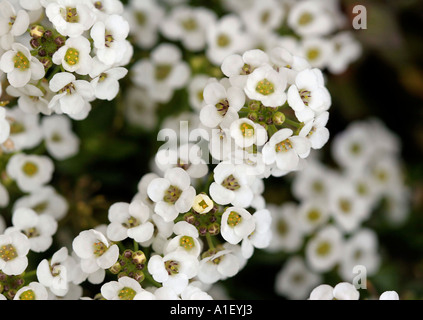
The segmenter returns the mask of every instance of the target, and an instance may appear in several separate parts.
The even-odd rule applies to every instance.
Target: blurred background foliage
[[[382,267],[378,274],[370,279],[368,292],[363,292],[364,297],[374,289],[379,294],[386,290],[396,290],[402,299],[419,299],[423,298],[423,119],[423,0],[367,0],[363,1],[341,0],[343,10],[350,20],[354,18],[352,7],[360,3],[367,8],[367,30],[352,30],[363,47],[363,56],[340,75],[327,74],[327,85],[333,99],[328,126],[332,137],[346,128],[352,121],[376,117],[383,121],[389,129],[397,134],[401,139],[403,149],[401,154],[407,181],[413,192],[410,216],[406,223],[396,228],[387,225],[375,214],[366,224],[378,233],[383,260]],[[60,224],[66,225],[70,236],[74,237],[82,229],[90,228],[107,222],[107,210],[111,203],[122,201],[129,202],[136,192],[139,179],[151,170],[150,162],[160,144],[155,140],[160,126],[150,132],[126,123],[124,94],[131,85],[130,76],[121,81],[121,92],[113,102],[94,102],[92,111],[85,121],[74,122],[74,130],[81,140],[81,148],[78,155],[65,161],[57,162],[53,184],[71,203],[69,214]],[[237,276],[222,283],[231,297],[237,299],[273,299],[280,298],[274,291],[275,276],[287,258],[283,254],[273,255],[257,250],[246,266]],[[291,198],[289,179],[271,179],[266,182],[265,199],[272,203],[281,203]],[[180,89],[168,104],[159,106],[157,112],[159,122],[181,111],[190,109],[187,93]],[[219,77],[219,70],[202,65],[202,58],[185,51],[184,59],[190,63],[194,71],[206,68],[211,76]],[[192,0],[190,4],[212,8],[219,16],[225,13],[217,0]],[[149,53],[136,48],[131,64]],[[325,281],[334,285],[340,281],[335,274],[326,274]],[[330,156],[330,140],[323,151]]]

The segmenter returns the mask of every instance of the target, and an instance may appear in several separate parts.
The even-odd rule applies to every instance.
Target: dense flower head
[[[214,299],[213,290],[222,282],[241,273],[255,253],[283,257],[284,261],[274,280],[274,293],[290,299],[329,300],[358,300],[361,294],[354,285],[352,271],[357,265],[365,267],[369,276],[375,275],[381,267],[382,257],[376,231],[366,225],[375,210],[382,207],[388,222],[397,223],[405,219],[410,192],[404,185],[401,168],[399,139],[375,119],[356,121],[334,137],[328,153],[333,159],[333,166],[324,166],[322,159],[331,137],[329,123],[333,106],[327,74],[341,74],[361,55],[361,46],[345,27],[345,20],[335,0],[221,0],[222,12],[181,0],[154,1],[84,0],[5,0],[0,3],[0,240],[0,300],[92,299],[113,300],[175,300]],[[157,134],[157,141],[164,142],[149,159],[145,159],[151,146],[137,135]],[[120,198],[138,172],[143,172],[133,194]],[[330,271],[343,281],[334,286],[323,284]],[[398,300],[396,291],[386,291],[377,298],[381,300]],[[119,189],[110,200],[101,194],[110,184]],[[137,166],[128,177],[120,173],[133,159]],[[276,184],[274,194],[266,192],[268,180]],[[28,260],[37,254],[44,256],[37,263]],[[254,273],[251,282],[261,281],[259,271]],[[117,165],[108,173],[106,168],[111,162]],[[88,171],[84,176],[78,174],[84,169]]]

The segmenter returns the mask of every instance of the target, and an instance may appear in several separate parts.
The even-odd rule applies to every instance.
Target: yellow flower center
[[[31,177],[35,175],[38,171],[38,166],[34,163],[30,161],[29,161],[25,163],[22,168],[23,171],[26,175]]]
[[[275,151],[278,152],[284,152],[289,150],[293,148],[290,140],[288,139],[286,139],[275,145]]]
[[[136,294],[136,291],[133,289],[128,287],[124,287],[119,291],[118,296],[120,300],[133,300]]]
[[[30,62],[26,56],[20,51],[18,51],[15,56],[13,60],[15,68],[21,71],[24,71],[28,69],[30,65]]]
[[[36,300],[35,292],[33,290],[29,289],[29,290],[24,291],[19,297],[20,300]]]
[[[17,257],[17,252],[13,245],[9,244],[8,244],[0,247],[0,258],[6,262],[12,260]]]
[[[228,217],[227,224],[232,228],[239,224],[242,220],[241,214],[240,216],[237,212],[231,211]]]
[[[194,246],[195,247],[194,239],[192,237],[188,236],[184,236],[180,238],[180,246],[187,250],[191,250]]]
[[[266,96],[271,94],[274,93],[275,89],[274,88],[274,84],[267,79],[266,78],[260,81],[259,81],[256,87],[256,92]]]
[[[77,64],[79,61],[79,51],[74,48],[69,48],[66,52],[64,59],[66,63],[72,66]]]

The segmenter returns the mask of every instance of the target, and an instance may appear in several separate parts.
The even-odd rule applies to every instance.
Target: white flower
[[[273,234],[271,228],[272,220],[272,216],[269,210],[265,209],[262,209],[255,212],[252,216],[255,222],[255,227],[254,231],[247,236],[243,238],[241,245],[242,254],[244,258],[248,259],[252,256],[254,252],[254,248],[262,249],[267,248],[272,240]]]
[[[102,269],[108,269],[117,261],[119,254],[119,247],[115,244],[111,244],[102,233],[93,229],[81,231],[79,234],[73,241],[72,246],[74,251],[81,260],[81,265],[82,271],[90,274]]]
[[[340,282],[335,287],[325,284],[320,285],[313,289],[310,294],[309,300],[359,300],[359,291],[355,287],[355,286],[350,283],[346,282]]]
[[[292,190],[295,197],[300,200],[313,199],[321,199],[325,200],[329,195],[331,191],[331,184],[336,182],[339,179],[336,173],[333,172],[328,168],[321,163],[315,160],[313,160],[308,162],[306,166],[301,170],[296,172],[296,175],[293,181]]]
[[[184,221],[179,221],[174,225],[173,230],[175,235],[166,245],[164,249],[164,254],[177,251],[182,251],[187,253],[197,258],[201,254],[202,245],[199,240],[199,235],[198,231],[196,227]]]
[[[286,101],[286,95],[285,91],[287,83],[286,77],[281,73],[279,73],[269,65],[265,65],[255,69],[248,77],[244,90],[249,99],[260,101],[264,106],[271,107],[275,107],[282,106]]]
[[[158,29],[163,20],[165,12],[164,8],[154,0],[145,0],[141,1],[137,0],[130,0],[125,7],[125,15],[130,25],[130,33],[137,45],[145,49],[149,49],[156,44],[158,37]]]
[[[5,52],[1,57],[0,62],[0,69],[7,74],[7,78],[10,84],[15,87],[22,87],[26,85],[30,80],[38,80],[42,78],[45,73],[44,68],[40,61],[36,58],[31,55],[28,48],[19,43],[13,43],[10,50]]]
[[[200,111],[204,104],[204,97],[203,93],[204,89],[210,82],[215,80],[216,79],[211,80],[209,76],[205,74],[196,74],[191,77],[191,79],[187,87],[187,88],[189,95],[189,99],[190,105],[194,110],[199,111]]]
[[[122,241],[128,237],[133,239],[138,242],[144,242],[149,240],[153,236],[154,228],[153,224],[149,221],[150,215],[150,211],[149,207],[139,200],[133,200],[130,204],[122,202],[114,203],[109,209],[108,217],[111,223],[107,227],[107,237],[113,241]]]
[[[43,186],[45,187],[38,188],[34,190],[28,195],[26,195],[16,200],[13,207],[14,211],[20,208],[29,208],[33,210],[40,215],[49,215],[58,220],[62,219],[66,214],[69,206],[66,199],[61,195],[57,193],[55,189],[51,186]]]
[[[298,209],[296,204],[292,202],[287,202],[280,206],[268,204],[267,208],[271,213],[272,221],[271,226],[272,240],[267,247],[266,250],[272,253],[281,251],[282,250],[288,252],[293,252],[299,249],[303,242],[304,235],[298,221],[297,211]]]
[[[253,35],[265,37],[280,26],[283,20],[284,12],[284,7],[278,1],[274,0],[264,0],[260,1],[255,1],[253,6],[241,12],[241,17],[244,22],[249,33],[249,34],[255,34]]]
[[[199,193],[194,199],[192,209],[196,212],[200,214],[205,214],[211,211],[214,207],[214,203],[209,196],[203,193]]]
[[[48,300],[48,293],[46,288],[41,284],[37,282],[32,282],[28,284],[28,285],[21,288],[17,291],[15,295],[13,300]]]
[[[101,295],[107,300],[155,300],[154,294],[147,291],[142,288],[139,282],[132,278],[125,276],[118,279],[118,281],[112,281],[104,283],[101,288]]]
[[[345,282],[341,282],[336,285],[333,290],[333,295],[336,300],[358,300],[360,295],[358,290],[357,290],[355,286],[350,283]]]
[[[195,189],[190,184],[190,178],[187,172],[181,168],[176,167],[167,170],[163,178],[157,178],[150,182],[147,191],[149,198],[155,202],[154,212],[163,217],[167,221],[173,220],[181,213],[187,212],[192,206],[194,198],[196,194]]]
[[[221,220],[221,234],[224,239],[228,242],[232,244],[236,244],[240,242],[243,238],[248,236],[254,231],[255,227],[255,220],[249,212],[243,208],[237,207],[229,207],[223,212]]]
[[[93,87],[95,97],[102,100],[106,100],[111,101],[116,97],[119,92],[120,85],[118,80],[122,79],[127,75],[128,71],[126,68],[121,67],[111,68],[112,69],[105,70],[98,75],[93,78],[90,83]]]
[[[328,91],[324,85],[323,73],[318,69],[314,68],[315,69],[307,69],[298,73],[295,79],[295,84],[291,85],[288,90],[288,103],[295,112],[297,119],[302,122],[306,122],[311,120],[316,116],[329,109],[331,105],[331,97]]]
[[[306,69],[310,68],[309,62],[304,58],[293,54],[299,50],[295,48],[290,49],[285,45],[285,41],[281,43],[276,47],[271,49],[269,53],[269,57],[271,62],[277,69],[280,73],[284,74],[287,79],[288,85],[293,84],[298,73]]]
[[[164,148],[159,150],[156,154],[155,159],[155,163],[162,172],[166,172],[169,168],[178,167],[184,169],[188,173],[191,178],[200,178],[205,176],[208,172],[208,167],[206,161],[202,158],[201,149],[199,145],[190,143],[181,145],[177,150]]]
[[[327,203],[320,200],[313,199],[311,198],[300,203],[298,210],[298,219],[299,225],[303,232],[309,234],[316,230],[318,228],[323,225],[329,220],[330,216],[330,212],[327,207]]]
[[[204,103],[205,105],[201,108],[199,117],[201,122],[206,126],[212,128],[217,126],[226,119],[230,121],[238,119],[238,111],[244,106],[245,100],[245,96],[243,92],[240,88],[234,87],[226,88],[221,84],[217,82],[212,82],[205,86],[203,93]]]
[[[317,68],[322,69],[326,67],[332,56],[333,47],[329,39],[324,38],[312,37],[308,37],[301,40],[299,50],[297,54],[307,60],[311,66]]]
[[[94,42],[94,46],[96,49],[96,54],[98,59],[105,64],[110,66],[121,61],[127,48],[124,44],[129,32],[129,24],[121,15],[112,14],[104,21],[99,21],[94,24],[91,29],[90,34]]]
[[[56,0],[58,1],[49,2],[46,6],[46,15],[58,32],[65,36],[73,37],[77,37],[81,35],[92,26],[95,21],[96,17],[92,4],[84,0]]]
[[[236,146],[232,138],[231,137],[229,127],[226,126],[226,124],[221,123],[221,125],[216,128],[212,129],[209,140],[209,144],[208,146],[210,155],[215,159],[221,161],[230,159],[230,156]]]
[[[232,14],[227,14],[210,26],[208,26],[207,33],[207,44],[206,55],[212,64],[220,65],[228,55],[241,52],[245,50],[248,42],[248,38],[242,29],[243,24],[239,16]]]
[[[332,190],[329,195],[328,203],[327,204],[333,218],[334,218],[335,222],[343,231],[348,233],[352,232],[358,228],[362,222],[369,218],[371,212],[371,208],[368,202],[358,197],[353,185],[348,181],[340,181],[332,186]]]
[[[216,18],[214,12],[209,9],[198,7],[192,7],[181,5],[183,6],[178,6],[173,9],[160,26],[161,31],[165,37],[171,40],[180,40],[185,48],[191,51],[198,51],[204,49],[206,45],[206,30],[215,23]]]
[[[328,142],[330,134],[328,129],[326,127],[329,118],[329,114],[326,110],[315,118],[305,123],[303,127],[299,132],[299,136],[303,136],[307,138],[310,142],[312,149],[320,149]]]
[[[123,14],[124,10],[124,6],[122,2],[119,0],[90,0],[94,6],[92,9],[95,13],[97,17],[96,21],[108,19],[106,18],[110,16],[108,15],[119,14]]]
[[[49,289],[53,293],[57,296],[63,297],[68,293],[69,289],[69,283],[74,280],[73,277],[74,268],[76,264],[76,262],[72,257],[68,255],[68,250],[66,247],[62,247],[62,248],[55,252],[52,256],[50,261],[46,259],[42,260],[37,267],[37,278],[40,283]]]
[[[71,126],[71,122],[69,118],[62,115],[50,115],[52,116],[42,118],[41,127],[43,133],[45,145],[47,150],[52,157],[58,160],[62,160],[67,159],[77,154],[79,150],[80,141],[78,136],[73,133]]]
[[[399,300],[399,296],[397,292],[395,291],[385,291],[380,295],[379,300]]]
[[[14,41],[14,37],[20,36],[26,32],[30,23],[30,19],[27,11],[21,9],[21,10],[16,11],[12,4],[8,1],[2,1],[0,4],[0,47],[3,47],[4,50],[8,50]]]
[[[13,227],[9,227],[10,231],[19,231],[26,235],[30,243],[30,249],[35,252],[44,252],[50,247],[53,241],[53,236],[56,232],[58,225],[55,219],[49,215],[39,215],[31,209],[27,208],[19,208],[13,212],[12,219]]]
[[[8,109],[6,113],[8,118],[10,122],[10,134],[9,138],[13,144],[13,151],[20,151],[26,149],[30,149],[35,147],[39,145],[42,141],[42,132],[40,127],[39,118],[38,114],[29,114],[24,112],[19,108],[15,106],[15,107]]]
[[[307,262],[314,271],[319,272],[323,272],[328,271],[338,263],[341,257],[344,240],[340,231],[334,225],[328,225],[319,230],[308,242],[305,249]]]
[[[231,85],[239,87],[244,88],[249,75],[257,68],[261,67],[268,64],[269,60],[268,55],[263,51],[258,49],[254,49],[245,51],[242,55],[236,54],[232,54],[227,56],[222,62],[221,69],[224,75],[228,77]]]
[[[300,158],[303,159],[309,155],[311,146],[309,140],[304,137],[293,135],[293,130],[285,128],[276,132],[263,147],[262,152],[264,158],[264,162],[269,165],[276,163],[277,168],[282,171],[290,171],[295,170],[299,167]]]
[[[72,38],[68,38],[63,46],[58,49],[53,55],[52,60],[55,64],[63,66],[64,69],[69,72],[74,72],[80,75],[87,75],[91,71],[92,65],[92,58],[90,55],[91,49],[91,45],[89,41],[86,37],[82,36]]]
[[[162,283],[164,287],[168,287],[174,290],[178,295],[187,287],[189,279],[191,279],[197,275],[199,266],[198,258],[183,251],[178,251],[176,252],[171,252],[163,256],[157,255],[153,255],[148,262],[148,271],[152,276],[155,281]]]
[[[49,104],[49,108],[54,110],[58,113],[65,113],[77,120],[85,118],[91,109],[90,101],[93,99],[93,94],[94,94],[92,86],[88,81],[82,80],[76,80],[76,78],[73,74],[66,72],[61,72],[54,75],[49,84],[50,89],[57,94],[52,98]]]
[[[246,170],[245,166],[232,164],[227,162],[221,162],[214,168],[214,182],[210,185],[209,192],[212,199],[217,203],[223,205],[231,203],[234,206],[246,208],[251,204],[254,195],[250,187],[249,177],[245,175]]]
[[[30,249],[30,243],[28,239],[25,235],[18,231],[14,231],[7,234],[0,235],[0,270],[9,275],[18,275],[24,272],[28,265],[28,260],[27,255]]]
[[[340,264],[339,273],[344,281],[353,281],[355,276],[354,269],[355,266],[363,266],[366,268],[367,276],[372,276],[378,271],[381,259],[379,252],[378,241],[375,231],[368,229],[360,229],[345,241],[344,252]]]
[[[240,269],[240,263],[238,258],[231,250],[226,249],[215,252],[212,252],[202,259],[201,259],[197,276],[200,281],[207,284],[211,284],[215,283],[220,280],[223,280],[229,277],[232,277],[237,274]]]
[[[10,134],[10,126],[9,122],[6,118],[6,110],[4,107],[0,107],[0,144],[4,143],[8,138]]]
[[[333,300],[333,287],[329,285],[325,284],[323,284],[318,286],[312,290],[308,299],[309,300]]]
[[[48,109],[48,102],[47,97],[40,88],[33,84],[28,83],[28,84],[22,87],[16,88],[12,86],[8,86],[5,91],[10,95],[14,97],[18,97],[18,105],[21,110],[26,113],[36,114],[41,113],[47,115],[51,115],[51,110]]]
[[[279,294],[291,299],[296,300],[305,299],[312,288],[316,286],[320,281],[320,275],[315,273],[308,269],[302,257],[298,256],[292,256],[285,264],[281,270],[277,273],[275,281],[275,291]]]
[[[54,169],[53,163],[51,159],[45,156],[29,155],[18,153],[11,157],[7,165],[6,170],[7,174],[13,179],[14,179],[21,190],[25,192],[31,192],[45,185],[51,180]]]
[[[340,74],[346,71],[350,63],[354,62],[358,59],[362,52],[362,48],[360,43],[354,38],[352,32],[346,31],[341,31],[333,36],[331,39],[331,42],[334,48],[332,52],[331,58],[328,60],[327,65],[328,71],[333,74]]]
[[[254,145],[261,146],[266,143],[268,137],[267,132],[264,127],[258,124],[247,118],[242,118],[232,122],[230,126],[230,132],[231,136],[238,147],[243,148],[248,148]]]
[[[135,84],[146,89],[153,100],[163,103],[168,102],[172,97],[174,90],[184,87],[187,83],[191,72],[187,63],[182,60],[182,54],[179,48],[172,44],[168,43],[161,44],[152,51],[150,59],[143,59],[139,61],[132,67],[133,75],[133,80]]]
[[[299,1],[295,2],[288,13],[287,22],[288,26],[297,34],[301,36],[316,36],[329,34],[335,27],[334,18],[327,8],[326,4],[319,1],[309,0]]]
[[[201,289],[197,283],[198,282],[192,282],[187,286],[181,294],[181,299],[184,300],[213,300],[213,297],[206,292]]]

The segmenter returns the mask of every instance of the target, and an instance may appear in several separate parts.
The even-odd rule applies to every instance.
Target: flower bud
[[[207,226],[203,225],[202,225],[200,226],[199,226],[198,230],[200,235],[202,236],[206,235],[207,231]]]
[[[43,65],[45,69],[47,69],[51,67],[53,65],[52,60],[50,57],[43,57],[38,60],[43,64]]]
[[[139,270],[134,272],[132,272],[134,273],[130,276],[136,280],[136,281],[141,282],[145,279],[145,276],[143,272]]]
[[[40,45],[40,43],[38,39],[34,38],[33,37],[30,41],[30,43],[31,47],[35,49],[39,47]]]
[[[145,264],[146,261],[146,257],[142,250],[141,252],[139,249],[139,251],[133,252],[132,255],[132,262],[135,264]]]
[[[248,106],[251,111],[259,111],[261,107],[261,105],[259,101],[252,100],[252,101],[248,103],[250,104]]]
[[[122,268],[119,262],[116,262],[113,266],[109,268],[109,271],[114,274],[118,274],[121,270]]]
[[[274,124],[276,125],[280,125],[284,123],[285,119],[285,115],[281,112],[279,112],[279,111],[275,113],[272,118]]]
[[[215,235],[219,234],[220,230],[220,225],[217,223],[213,223],[208,226],[208,233],[211,235]]]
[[[45,57],[47,54],[48,53],[44,50],[46,49],[40,48],[38,51],[38,55],[41,57]]]
[[[189,223],[192,224],[194,224],[196,220],[195,215],[192,213],[188,213],[184,215],[184,220]]]
[[[65,44],[66,40],[63,36],[59,36],[54,39],[55,44],[59,47],[61,47]]]
[[[44,27],[40,25],[35,25],[30,28],[30,36],[35,39],[39,39],[40,38],[44,35],[45,31]]]
[[[46,38],[50,38],[53,34],[54,33],[50,30],[46,30],[44,33],[44,35]]]
[[[255,122],[256,120],[257,122],[258,117],[257,113],[253,112],[251,112],[247,115],[248,119],[249,119]]]

